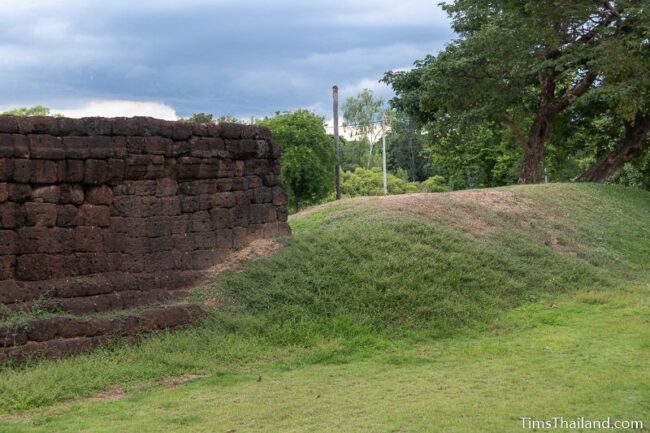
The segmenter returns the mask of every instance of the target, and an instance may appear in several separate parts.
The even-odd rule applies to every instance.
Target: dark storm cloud
[[[304,106],[325,113],[331,85],[338,82],[345,96],[369,86],[383,92],[376,82],[386,70],[407,67],[427,53],[437,51],[452,36],[444,15],[430,0],[405,0],[401,2],[377,0],[357,0],[344,2],[298,1],[162,0],[95,2],[72,0],[37,1],[25,0],[17,6],[0,9],[0,107],[40,103],[63,108],[92,100],[159,101],[171,106],[181,115],[204,111],[218,114],[263,115]]]

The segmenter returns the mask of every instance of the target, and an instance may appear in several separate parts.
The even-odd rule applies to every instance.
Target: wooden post
[[[333,120],[336,160],[335,176],[336,178],[336,200],[340,200],[341,196],[340,177],[340,150],[339,127],[339,99],[338,86],[335,85],[333,88]]]

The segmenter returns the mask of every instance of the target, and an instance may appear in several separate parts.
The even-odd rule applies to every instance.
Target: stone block
[[[88,117],[80,119],[80,120],[83,125],[85,133],[90,136],[108,136],[112,134],[113,124],[114,123],[111,119],[100,117]]]
[[[93,136],[87,138],[88,142],[89,158],[96,159],[108,159],[114,156],[113,141],[112,137],[102,136]]]
[[[168,197],[175,196],[179,190],[179,186],[176,180],[170,179],[159,179],[156,183],[155,195],[159,197]]]
[[[273,201],[273,192],[271,188],[265,187],[259,187],[259,188],[252,190],[253,196],[253,203],[259,204],[270,203]]]
[[[27,159],[16,159],[12,161],[13,165],[12,170],[13,170],[13,174],[12,178],[14,182],[25,183],[31,182],[32,174],[32,161]]]
[[[71,159],[85,159],[89,158],[90,154],[89,149],[89,141],[88,137],[69,136],[63,138],[63,145],[65,150],[66,158]]]
[[[219,133],[220,137],[224,139],[237,140],[241,139],[245,133],[246,126],[244,125],[232,123],[222,123],[218,125],[220,129]]]
[[[217,231],[217,245],[219,249],[229,250],[233,248],[234,240],[233,235],[233,231],[230,229],[222,229]]]
[[[278,206],[286,206],[288,202],[288,198],[287,195],[281,187],[277,186],[272,189],[272,201],[273,205]]]
[[[50,184],[58,182],[59,178],[59,165],[57,162],[48,160],[31,160],[31,182],[37,184]]]
[[[85,199],[85,195],[84,190],[82,186],[78,184],[63,184],[59,187],[61,192],[59,202],[63,204],[68,204],[81,205]]]
[[[238,177],[231,179],[232,183],[232,187],[231,190],[234,191],[244,191],[248,189],[249,188],[248,181],[246,178],[242,177]]]
[[[15,266],[16,260],[15,256],[9,255],[7,256],[0,256],[0,281],[7,280],[11,280],[15,279]],[[4,281],[0,286],[5,284]]]
[[[0,230],[0,255],[12,255],[16,254],[17,250],[17,242],[18,236],[14,231],[6,230]]]
[[[14,164],[14,160],[2,158],[0,161],[0,182],[5,182],[13,180]]]
[[[95,185],[101,184],[106,182],[108,177],[108,169],[107,162],[103,160],[90,159],[85,161],[84,179],[84,183],[88,184]]]
[[[74,223],[78,226],[91,226],[106,227],[110,226],[111,212],[109,206],[101,206],[90,204],[83,204],[80,208]]]
[[[224,228],[228,228],[232,226],[231,219],[231,212],[229,209],[221,208],[218,208],[210,210],[210,214],[212,221],[212,227],[216,230],[222,229]]]
[[[221,208],[233,208],[236,204],[236,197],[235,193],[229,192],[223,192],[217,193],[212,195],[212,207]]]
[[[210,231],[212,227],[212,222],[210,214],[208,211],[199,211],[191,214],[190,221],[190,230],[193,232],[203,232]]]
[[[18,128],[17,116],[9,115],[0,115],[0,132],[7,133],[18,133],[19,129]]]
[[[9,188],[7,183],[0,183],[0,204],[6,202],[9,198]]]
[[[230,209],[231,221],[231,227],[248,227],[249,224],[250,212],[249,206],[236,206]]]
[[[177,170],[177,174],[179,179],[196,179],[199,177],[199,173],[201,169],[201,164],[202,160],[198,158],[190,157],[180,157],[178,160]]]
[[[10,134],[0,133],[0,158],[10,158],[14,156],[14,143],[13,136]]]
[[[235,227],[232,229],[233,239],[233,248],[239,249],[245,246],[248,242],[248,231],[246,227]]]
[[[74,160],[68,159],[62,162],[58,166],[60,172],[59,177],[60,181],[73,183],[74,182],[82,182],[84,179],[84,174],[85,168],[83,160]]]
[[[144,152],[148,154],[161,155],[171,157],[173,144],[172,140],[168,138],[158,137],[146,137],[144,140]]]
[[[49,185],[51,186],[38,187],[33,189],[31,194],[32,200],[36,202],[47,203],[58,203],[61,197],[61,188],[56,185]]]
[[[69,204],[65,205],[59,206],[57,208],[57,216],[56,225],[59,227],[72,227],[76,226],[76,222],[78,213],[78,209],[76,206]]]
[[[28,224],[38,226],[52,227],[56,225],[57,217],[57,208],[56,204],[46,203],[27,202],[25,205],[26,215]]]
[[[79,252],[98,252],[103,250],[103,231],[101,228],[94,226],[83,226],[74,229],[74,240],[75,250]]]
[[[108,159],[108,182],[112,185],[117,185],[122,182],[125,176],[126,166],[126,162],[121,159]]]
[[[12,202],[19,203],[23,203],[28,201],[31,199],[32,187],[28,184],[9,184],[9,198]]]
[[[269,222],[275,222],[277,218],[275,207],[269,204],[252,204],[250,207],[250,224],[263,224]]]
[[[17,257],[15,275],[18,280],[27,281],[32,281],[47,280],[55,277],[60,274],[60,269],[55,268],[53,266],[57,264],[55,260],[51,260],[52,256],[45,254],[25,254]]]
[[[96,205],[101,205],[110,206],[113,201],[113,192],[111,188],[105,185],[100,186],[91,187],[86,194],[86,200],[89,204]]]
[[[26,214],[24,206],[11,202],[7,202],[0,204],[0,228],[11,229],[21,226],[25,222],[26,218]]]
[[[49,135],[29,135],[29,149],[30,157],[34,159],[43,159],[54,160],[65,159],[66,155],[64,147],[61,138]]]
[[[250,159],[245,161],[245,176],[263,176],[269,174],[269,164],[268,160],[262,159]]]

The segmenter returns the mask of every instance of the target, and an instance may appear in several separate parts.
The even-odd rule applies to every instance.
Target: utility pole
[[[340,150],[339,127],[339,99],[338,86],[334,85],[333,88],[333,119],[336,160],[335,176],[336,178],[336,200],[340,200],[341,196],[340,177]]]
[[[381,120],[382,136],[382,143],[383,165],[383,182],[384,194],[386,195],[388,194],[387,179],[387,175],[386,152],[386,116],[384,115]]]

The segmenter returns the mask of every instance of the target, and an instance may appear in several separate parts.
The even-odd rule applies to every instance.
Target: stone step
[[[99,295],[125,291],[174,290],[193,286],[205,276],[201,271],[172,271],[170,272],[144,273],[134,273],[114,272],[83,276],[32,282],[6,281],[0,281],[0,304],[10,307],[11,305],[46,300],[52,298],[75,298]]]
[[[198,305],[188,304],[180,304],[149,308],[120,316],[102,316],[89,318],[57,317],[30,320],[22,323],[0,325],[0,364],[21,364],[28,360],[44,358],[57,358],[88,351],[117,337],[137,338],[142,335],[154,331],[178,328],[187,325],[204,316],[204,312]]]
[[[18,312],[59,313],[67,313],[79,315],[120,311],[142,306],[179,301],[187,297],[189,293],[187,289],[169,290],[154,289],[143,291],[130,291],[116,292],[100,295],[70,298],[50,298],[37,303],[29,302],[5,305],[0,315],[0,320],[6,320],[9,316],[14,315]]]

